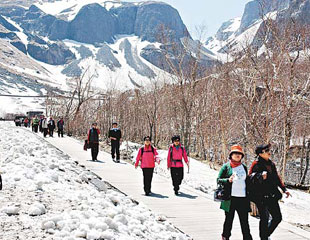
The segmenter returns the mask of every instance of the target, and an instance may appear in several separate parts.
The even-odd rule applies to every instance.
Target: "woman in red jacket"
[[[140,148],[138,154],[136,158],[135,168],[137,168],[139,164],[140,160],[141,162],[141,167],[143,171],[144,183],[144,187],[145,195],[148,196],[151,194],[151,184],[154,170],[155,166],[155,161],[159,162],[158,154],[156,150],[151,144],[151,139],[148,135],[147,137],[144,137],[144,147]]]
[[[184,176],[183,158],[188,167],[189,167],[189,162],[187,157],[186,150],[181,146],[180,141],[180,136],[173,136],[172,139],[173,144],[169,147],[168,155],[167,160],[167,164],[168,170],[171,169],[171,173],[172,181],[174,188],[175,195],[179,195],[179,186],[180,186]]]

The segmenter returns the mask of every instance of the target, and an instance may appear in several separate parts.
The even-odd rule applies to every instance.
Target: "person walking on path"
[[[159,165],[159,160],[157,150],[151,144],[151,137],[147,136],[148,137],[144,137],[144,145],[143,147],[139,149],[138,154],[136,158],[135,168],[139,167],[139,162],[141,162],[141,167],[143,172],[143,176],[144,186],[145,195],[148,196],[151,194],[151,185],[155,166],[155,162],[156,160]]]
[[[173,143],[169,148],[167,160],[167,166],[169,171],[170,168],[171,172],[172,182],[174,189],[175,195],[178,195],[179,193],[180,186],[182,182],[184,175],[184,173],[183,158],[189,169],[189,163],[186,151],[181,145],[180,142],[180,136],[173,136],[171,140],[172,140]]]
[[[88,134],[88,143],[91,149],[92,161],[97,161],[97,157],[99,152],[99,141],[100,131],[97,126],[97,123],[93,123],[91,129],[89,129]]]
[[[32,128],[35,133],[39,132],[38,131],[39,124],[39,120],[36,115],[32,120]]]
[[[58,119],[57,125],[58,131],[58,137],[61,137],[59,136],[63,137],[64,123],[64,121],[62,117],[59,121]]]
[[[40,116],[39,125],[39,131],[43,133],[43,130],[42,123],[45,117],[46,116]]]
[[[228,200],[221,202],[221,207],[219,207],[225,211],[225,218],[222,235],[222,240],[227,240],[230,238],[235,212],[237,212],[239,217],[242,232],[243,236],[243,240],[252,240],[252,235],[251,237],[248,219],[248,213],[251,211],[248,191],[249,187],[249,179],[248,175],[247,168],[241,161],[244,156],[242,147],[238,145],[233,145],[231,149],[229,156],[229,162],[223,165],[220,171],[217,179],[217,183],[223,185],[225,190],[230,200]]]
[[[120,146],[122,139],[122,135],[121,131],[118,127],[118,125],[115,121],[112,125],[112,127],[109,132],[108,137],[110,138],[111,142],[111,150],[112,160],[116,162],[118,163],[120,162]],[[115,152],[116,154],[116,161],[115,160]]]
[[[49,122],[48,120],[48,125],[49,133],[50,137],[53,137],[54,130],[56,126],[55,127],[55,122],[51,116]]]
[[[264,144],[256,147],[255,152],[258,158],[258,159],[253,162],[249,171],[251,183],[252,185],[250,195],[251,193],[251,199],[256,205],[260,215],[259,232],[261,240],[268,240],[271,235],[275,230],[279,224],[282,220],[282,216],[278,201],[282,198],[282,194],[279,190],[280,187],[287,197],[291,196],[279,176],[274,162],[270,159],[271,155],[270,150],[271,144]],[[269,223],[269,218],[270,214],[272,216],[272,220]]]
[[[48,133],[48,122],[46,117],[44,117],[41,124],[42,126],[43,136],[46,137]]]
[[[24,120],[24,127],[28,128],[29,126],[29,119],[26,117]]]

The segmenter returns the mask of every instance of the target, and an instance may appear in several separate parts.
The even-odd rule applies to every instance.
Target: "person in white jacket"
[[[43,132],[44,137],[46,137],[48,133],[48,121],[46,117],[45,116],[42,122],[42,126]]]

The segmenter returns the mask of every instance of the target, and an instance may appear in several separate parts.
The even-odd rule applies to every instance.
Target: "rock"
[[[106,42],[111,43],[113,42],[113,38],[116,33],[116,18],[103,7],[96,3],[83,6],[72,22],[70,22],[69,27],[68,37],[73,40],[85,43]]]
[[[20,41],[18,40],[13,40],[15,41],[11,41],[10,43],[19,50],[25,54],[27,54],[27,50],[25,45]]]
[[[121,66],[121,65],[115,56],[113,55],[112,50],[108,45],[103,45],[98,51],[96,56],[96,60],[97,60],[102,64],[108,67],[112,70],[115,70],[115,68],[120,68]]]
[[[288,7],[290,2],[290,0],[273,1],[257,0],[253,0],[253,1],[248,2],[245,7],[244,13],[242,17],[241,22],[240,28],[238,32],[241,33],[245,31],[248,27],[256,21],[262,18],[262,13],[265,14],[272,11],[279,11],[284,9]]]
[[[117,16],[117,34],[127,34],[129,35],[134,33],[135,26],[136,22],[136,17],[138,8],[139,7],[133,4],[125,4],[120,7],[116,8],[112,8],[110,11],[113,15]]]
[[[28,53],[34,58],[45,63],[47,63],[53,65],[63,65],[67,63],[75,58],[74,54],[67,48],[61,44],[57,44],[53,43],[54,44],[43,45],[32,42],[28,44]]]
[[[141,37],[142,40],[146,40],[152,42],[164,42],[161,36],[163,33],[168,39],[168,41],[177,41],[181,38],[189,35],[189,34],[177,10],[165,3],[159,2],[147,2],[140,5],[137,12],[136,21],[134,32],[137,36]],[[165,30],[161,28],[164,26]]]
[[[7,30],[12,31],[19,31],[18,29],[11,24],[4,18],[0,15],[0,25],[4,26]]]
[[[68,38],[69,23],[65,21],[60,19],[56,19],[51,26],[51,27],[49,30],[49,38],[52,40],[63,40],[67,38]]]
[[[120,50],[122,50],[124,52],[127,63],[130,66],[137,71],[140,75],[145,76],[151,78],[155,77],[155,74],[152,69],[149,68],[146,64],[142,62],[138,55],[136,47],[135,49],[128,40],[129,39],[125,39],[120,45]]]

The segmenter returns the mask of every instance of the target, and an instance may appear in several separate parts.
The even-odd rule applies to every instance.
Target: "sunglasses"
[[[262,150],[262,153],[269,153],[270,151],[270,149],[266,149]]]
[[[150,139],[145,139],[145,141],[150,141]]]

